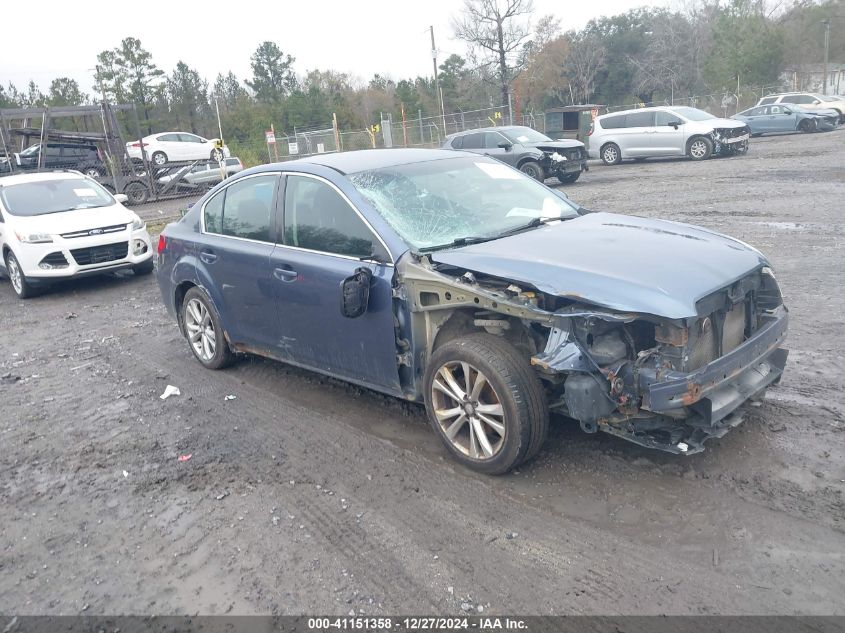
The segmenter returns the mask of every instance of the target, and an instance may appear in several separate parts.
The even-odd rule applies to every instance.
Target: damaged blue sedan
[[[468,467],[489,474],[501,474],[536,456],[547,437],[550,411],[575,420],[586,433],[606,432],[645,446],[681,454],[700,452],[706,439],[721,436],[741,421],[741,405],[780,380],[786,361],[787,310],[768,260],[750,245],[705,229],[677,223],[583,210],[562,194],[491,158],[447,151],[394,149],[323,155],[249,169],[215,187],[178,222],[168,225],[159,239],[157,272],[162,298],[198,361],[210,370],[225,367],[239,354],[259,354],[424,405],[431,425],[453,457]]]

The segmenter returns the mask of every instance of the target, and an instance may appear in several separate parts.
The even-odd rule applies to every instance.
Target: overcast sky
[[[242,80],[250,76],[249,58],[259,43],[270,39],[294,57],[297,75],[314,68],[339,70],[367,80],[377,72],[395,79],[432,74],[429,25],[434,26],[440,64],[450,53],[464,54],[464,44],[453,39],[451,19],[463,4],[460,0],[426,0],[419,2],[376,0],[316,0],[269,2],[251,0],[190,2],[151,0],[136,3],[89,0],[83,3],[60,0],[42,0],[35,5],[17,1],[4,3],[1,22],[5,25],[0,52],[0,83],[5,86],[11,81],[22,91],[32,78],[45,93],[52,79],[63,75],[76,79],[84,92],[93,93],[92,70],[99,52],[117,47],[123,37],[138,37],[159,68],[170,74],[178,60],[183,60],[212,83],[219,72],[232,71]],[[560,18],[563,30],[582,28],[588,20],[601,15],[613,15],[641,5],[666,5],[668,0],[603,0],[589,1],[535,0],[535,18],[550,12]]]

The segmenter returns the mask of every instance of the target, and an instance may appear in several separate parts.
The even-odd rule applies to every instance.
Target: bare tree
[[[464,0],[464,6],[459,17],[453,20],[453,26],[456,37],[468,43],[477,54],[483,65],[495,68],[495,76],[500,86],[503,105],[508,102],[509,88],[512,81],[526,61],[521,52],[531,33],[528,17],[533,11],[533,0]]]
[[[575,99],[588,104],[595,90],[595,80],[598,73],[602,68],[604,64],[606,53],[605,46],[598,35],[582,32],[577,34],[569,34],[570,48],[566,63],[566,73],[571,79],[572,88]]]

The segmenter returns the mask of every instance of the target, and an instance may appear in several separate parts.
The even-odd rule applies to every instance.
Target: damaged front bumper
[[[679,454],[692,454],[703,451],[706,439],[722,436],[741,422],[742,417],[737,410],[746,402],[757,397],[781,378],[788,354],[781,346],[785,341],[788,325],[788,311],[781,305],[763,315],[758,329],[738,347],[696,370],[687,373],[659,367],[639,365],[635,367],[620,365],[614,370],[599,367],[591,361],[585,349],[565,331],[555,328],[545,351],[532,357],[532,363],[539,371],[548,375],[566,375],[561,411],[579,420],[586,432],[604,431],[644,446]],[[621,321],[627,315],[619,315]]]

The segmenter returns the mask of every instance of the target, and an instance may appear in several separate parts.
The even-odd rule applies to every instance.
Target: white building
[[[788,67],[780,74],[780,81],[786,91],[824,93],[824,64],[806,64]],[[845,64],[839,63],[828,63],[828,85],[827,94],[836,95],[845,95]]]

